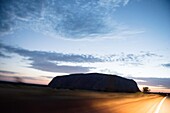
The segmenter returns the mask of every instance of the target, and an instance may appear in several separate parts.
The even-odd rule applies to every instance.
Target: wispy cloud
[[[167,64],[162,64],[162,66],[169,68],[170,68],[170,63],[165,63]]]
[[[0,80],[5,81],[11,81],[20,82],[25,82],[21,80],[39,80],[39,78],[27,76],[24,76],[20,77],[22,76],[17,76],[13,75],[13,76],[4,75],[0,75]],[[20,81],[18,81],[18,80],[19,80]]]
[[[0,57],[5,58],[9,58],[11,57],[4,54],[5,53],[0,52]]]
[[[51,79],[55,77],[56,76],[40,76],[44,78]]]
[[[3,51],[10,53],[15,53],[21,56],[25,57],[29,60],[31,61],[30,66],[30,68],[32,68],[44,71],[54,72],[69,73],[84,72],[88,72],[92,67],[74,66],[60,65],[59,62],[63,62],[80,63],[87,62],[91,63],[98,62],[102,62],[102,59],[95,57],[91,55],[85,55],[67,54],[53,52],[37,51],[32,51],[20,48],[16,48],[11,46],[3,45],[5,44],[0,44],[0,49]]]
[[[170,89],[170,81],[169,83],[170,79],[170,78],[133,78],[135,79],[139,80],[138,79],[141,81],[137,81],[139,85],[144,85],[153,86],[157,86],[160,87],[158,86],[164,87]]]
[[[138,54],[124,54],[126,53],[108,55],[102,56],[85,55],[71,54],[66,54],[54,52],[38,51],[32,51],[21,48],[17,48],[15,47],[9,46],[2,44],[0,44],[0,48],[1,52],[5,52],[9,54],[11,53],[15,53],[26,58],[27,59],[31,61],[30,66],[32,68],[45,71],[54,72],[65,72],[69,73],[78,72],[87,72],[94,68],[95,67],[83,67],[82,63],[87,63],[106,62],[114,62],[121,63],[121,65],[135,65],[133,66],[146,65],[144,64],[143,64],[146,59],[148,60],[152,60],[154,58],[159,58],[163,56],[150,52],[144,52],[142,51]],[[74,65],[68,65],[68,63],[71,64],[76,64]]]
[[[155,53],[150,52],[146,52],[142,51],[140,53],[136,54],[126,54],[122,52],[121,54],[114,54],[107,56],[107,55],[102,57],[102,59],[105,59],[105,61],[112,62],[117,62],[124,63],[125,65],[129,64],[137,66],[139,65],[143,65],[143,63],[146,59],[151,60],[154,58],[158,58],[162,57],[162,56]]]
[[[53,52],[39,51],[32,51],[21,48],[14,47],[2,44],[1,42],[0,44],[0,48],[3,52],[4,49],[5,52],[12,53],[16,53],[22,56],[26,57],[30,57],[29,60],[38,60],[40,57],[42,60],[57,61],[72,62],[98,62],[102,61],[102,60],[98,58],[91,55],[87,55],[81,54],[82,55],[74,54],[66,54]]]
[[[0,70],[0,73],[3,74],[17,74],[17,72],[8,71],[4,70]]]
[[[78,39],[91,38],[89,39],[106,37],[109,38],[120,38],[124,37],[126,38],[132,35],[136,34],[141,33],[141,30],[133,30],[129,28],[123,29],[119,29],[121,25],[119,23],[115,22],[113,14],[117,7],[121,7],[128,4],[129,0],[68,0],[37,0],[35,3],[35,0],[20,0],[14,1],[2,0],[0,6],[1,7],[0,14],[0,35],[10,33],[18,29],[29,29],[43,33],[49,36],[62,37],[68,39]]]
[[[91,68],[91,67],[76,66],[59,65],[57,63],[53,63],[48,61],[36,60],[32,60],[34,61],[30,64],[31,66],[29,67],[36,69],[44,71],[52,72],[67,73],[76,73],[85,72],[89,72]]]
[[[124,6],[127,5],[130,0],[124,0],[124,5],[123,3]]]
[[[114,54],[102,56],[97,56],[81,54],[82,55],[76,54],[66,54],[54,52],[40,51],[33,51],[21,48],[14,47],[5,45],[4,44],[0,44],[0,50],[2,53],[4,52],[8,54],[9,55],[12,53],[14,53],[24,57],[31,62],[29,62],[29,68],[32,68],[44,71],[52,72],[69,73],[89,72],[89,71],[94,69],[97,67],[92,67],[87,63],[97,63],[101,62],[101,63],[105,62],[114,63],[119,63],[117,64],[126,66],[129,65],[136,66],[145,65],[147,60],[150,61],[153,59],[157,58],[161,58],[163,56],[150,52],[145,52],[141,51],[140,53],[136,54],[126,54],[122,52],[123,53],[118,54]],[[168,65],[169,64],[165,65],[168,66]]]

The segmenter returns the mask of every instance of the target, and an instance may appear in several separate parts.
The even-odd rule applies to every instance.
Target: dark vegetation
[[[150,92],[150,91],[149,87],[143,87],[143,92],[146,93]]]
[[[16,82],[2,81],[0,81],[1,88],[3,86],[7,86],[5,85],[9,86],[8,85],[21,86],[34,86],[37,87],[35,86],[40,87],[48,87],[48,85],[38,84],[34,84],[21,82],[16,81]]]

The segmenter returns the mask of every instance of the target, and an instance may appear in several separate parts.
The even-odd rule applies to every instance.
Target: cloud
[[[110,74],[122,76],[124,74],[122,73],[118,73],[120,72],[113,71],[109,69],[106,68],[104,69],[99,70],[101,73]]]
[[[44,78],[50,79],[54,78],[54,76],[40,76]]]
[[[39,51],[32,51],[21,48],[17,48],[10,46],[5,45],[0,43],[0,49],[5,51],[9,53],[16,53],[20,55],[25,57],[29,57],[29,60],[35,60],[39,59],[43,60],[56,61],[73,62],[75,63],[84,62],[92,62],[90,63],[97,62],[101,62],[102,60],[102,59],[95,57],[91,55],[87,55],[81,54],[82,55],[74,54],[66,54],[53,52]]]
[[[0,70],[0,73],[3,74],[17,74],[17,72],[8,71],[2,70]]]
[[[133,79],[138,79],[141,81],[137,81],[139,85],[143,85],[154,86],[158,86],[159,87],[160,86],[170,89],[170,81],[169,83],[170,79],[170,78],[135,78]],[[143,81],[145,82],[140,82]]]
[[[0,44],[0,50],[9,53],[15,53],[26,58],[31,61],[30,66],[30,68],[32,68],[44,71],[53,72],[70,73],[84,72],[88,72],[93,67],[74,66],[62,65],[61,66],[59,62],[63,62],[80,63],[87,63],[102,62],[103,60],[99,58],[95,57],[91,55],[86,55],[68,54],[58,53],[54,52],[36,51],[32,51],[20,48],[16,48],[11,46],[3,45],[5,44]]]
[[[130,0],[124,0],[124,5],[123,3],[124,6],[127,5]]]
[[[115,22],[113,13],[114,13],[117,7],[124,6],[128,4],[129,0],[68,0],[16,0],[18,1],[12,0],[1,0],[0,9],[0,35],[11,33],[19,29],[30,29],[42,33],[46,34],[49,36],[61,37],[69,39],[81,39],[85,38],[106,37],[114,38],[117,37],[127,37],[135,34],[142,33],[135,30],[135,31],[128,28],[122,30],[120,27],[123,28],[120,24]]]
[[[131,54],[126,54],[122,52],[121,54],[114,54],[107,56],[108,55],[101,57],[101,58],[108,62],[119,62],[125,64],[123,65],[128,65],[128,64],[137,66],[139,65],[143,65],[142,63],[147,60],[152,60],[153,58],[157,58],[164,57],[155,53],[149,52],[147,52],[141,51],[141,52],[137,54],[133,54],[129,53]]]
[[[163,68],[164,67],[170,68],[170,63],[166,63],[168,64],[162,64]]]
[[[34,60],[33,59],[33,64],[32,62],[30,67],[36,69],[44,71],[52,72],[67,73],[73,73],[86,72],[90,72],[88,71],[92,68],[90,67],[75,66],[58,65],[55,63],[50,62],[48,61]]]
[[[163,56],[150,52],[143,52],[143,51],[138,54],[126,54],[122,52],[121,54],[115,54],[103,56],[84,55],[84,54],[78,55],[80,54],[66,54],[54,52],[39,51],[35,51],[27,50],[22,48],[18,48],[10,46],[5,45],[0,43],[0,50],[3,54],[3,52],[7,54],[14,53],[24,57],[28,60],[32,62],[29,63],[29,68],[32,68],[44,71],[52,72],[69,73],[89,72],[91,70],[95,68],[96,67],[91,67],[88,65],[87,64],[84,68],[83,64],[91,63],[104,62],[109,62],[120,63],[120,65],[129,65],[138,66],[143,65],[147,62],[144,61],[152,60],[152,59],[161,57]]]
[[[9,58],[11,57],[4,54],[1,52],[0,53],[0,57],[5,58]]]
[[[4,75],[0,75],[0,80],[3,81],[11,81],[20,82],[18,81],[23,82],[25,82],[22,80],[39,80],[39,78],[27,76],[21,76],[23,77],[19,76],[12,76]]]
[[[137,79],[132,79],[134,80],[138,83],[144,83],[148,81]]]

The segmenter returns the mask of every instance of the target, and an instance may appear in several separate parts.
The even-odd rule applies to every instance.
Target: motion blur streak
[[[161,97],[156,97],[158,98],[143,99],[138,101],[130,102],[123,104],[119,105],[116,109],[116,113],[153,113],[157,107],[157,106],[161,100],[163,98]]]
[[[170,113],[170,97],[167,97],[163,103],[160,109],[159,113]]]
[[[159,113],[161,107],[163,103],[167,97],[164,97],[159,104],[155,112],[155,113]]]
[[[160,102],[163,103],[160,108],[159,113],[170,113],[170,106],[169,108],[170,103],[170,99],[168,96],[166,99],[162,96],[153,94],[144,94],[138,93],[134,94],[124,93],[111,93],[82,91],[60,90],[52,90],[48,88],[42,87],[34,87],[22,86],[21,88],[17,88],[13,90],[12,88],[6,88],[2,87],[0,87],[0,92],[1,90],[0,97],[1,113],[56,113],[155,113],[155,112],[160,104]],[[161,101],[164,99],[164,102]]]
[[[145,98],[138,100],[134,99],[130,100],[124,100],[124,98],[121,102],[120,100],[116,102],[113,100],[109,102],[106,105],[106,103],[101,105],[101,106],[96,107],[96,109],[100,109],[101,113],[106,113],[106,108],[107,110],[107,112],[112,113],[166,113],[164,112],[160,112],[159,111],[160,109],[156,108],[160,106],[160,102],[163,103],[163,99],[164,100],[167,98],[159,97],[153,97],[151,98]],[[168,108],[164,108],[165,111]],[[170,104],[170,100],[169,102],[166,102]],[[157,112],[154,111],[158,111],[159,112]]]

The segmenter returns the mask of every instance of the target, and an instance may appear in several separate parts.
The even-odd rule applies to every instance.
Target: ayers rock
[[[62,76],[58,76],[52,79],[53,80],[49,83],[49,87],[53,88],[66,89],[74,89],[87,90],[100,91],[117,92],[140,92],[140,91],[135,81],[130,79],[128,79],[115,75],[102,74],[96,73],[89,73],[85,74],[73,74]]]

